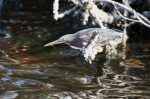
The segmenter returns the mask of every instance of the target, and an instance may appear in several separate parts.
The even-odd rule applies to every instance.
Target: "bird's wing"
[[[86,42],[90,39],[93,34],[94,31],[95,33],[95,30],[91,29],[84,29],[86,30],[79,31],[77,34],[79,38],[83,41],[87,41]]]
[[[95,28],[91,28],[83,30],[82,30],[78,32],[77,33],[77,34],[80,39],[81,40],[85,42],[86,42],[92,37],[93,33],[97,33],[95,34],[99,35],[99,40],[98,38],[97,44],[100,44],[102,46],[108,44],[109,42],[110,41],[116,38],[116,37],[120,37],[124,34],[120,31],[118,31],[110,29]]]
[[[112,33],[108,33],[107,35],[102,33],[97,35],[99,35],[99,37],[97,41],[95,46],[103,46],[110,43],[110,41],[115,40],[117,38],[121,39],[122,38],[121,35],[116,35]]]

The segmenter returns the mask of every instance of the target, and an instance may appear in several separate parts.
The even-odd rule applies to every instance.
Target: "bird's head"
[[[75,40],[76,38],[74,34],[68,34],[66,35],[65,35],[61,37],[57,40],[51,42],[45,45],[46,46],[52,46],[58,44],[64,43],[69,45],[69,44]]]

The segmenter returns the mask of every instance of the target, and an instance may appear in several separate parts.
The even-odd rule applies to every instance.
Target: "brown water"
[[[63,47],[59,46],[51,48],[43,48],[44,43],[37,45],[39,44],[32,45],[31,41],[37,40],[38,39],[29,40],[29,36],[24,36],[24,35],[20,37],[27,38],[27,41],[23,40],[20,41],[19,37],[13,37],[9,39],[1,39],[0,50],[0,99],[46,99],[48,98],[53,99],[57,98],[66,99],[74,98],[72,99],[80,99],[78,98],[88,99],[115,98],[113,99],[120,98],[118,99],[127,98],[145,98],[150,99],[150,56],[149,51],[150,53],[149,45],[143,44],[129,43],[128,45],[129,49],[127,53],[126,52],[127,58],[124,62],[121,58],[109,61],[104,58],[104,55],[98,55],[96,59],[92,64],[86,63],[82,55],[79,54],[80,52],[65,46]]]

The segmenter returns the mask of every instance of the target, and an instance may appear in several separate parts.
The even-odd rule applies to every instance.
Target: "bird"
[[[99,42],[101,46],[106,44],[110,42],[109,41],[119,36],[122,36],[123,34],[121,30],[115,29],[111,29],[95,28],[89,28],[87,29],[81,30],[75,33],[71,34],[67,34],[63,36],[56,40],[46,44],[45,46],[52,46],[57,44],[61,44],[63,43],[69,45],[71,48],[76,49],[82,50],[83,47],[87,44],[89,40],[92,36],[94,34],[99,34],[100,38]],[[101,47],[100,50],[102,51]]]

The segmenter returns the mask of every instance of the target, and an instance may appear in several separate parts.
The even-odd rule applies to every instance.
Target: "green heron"
[[[85,29],[80,31],[73,34],[68,34],[61,37],[57,40],[49,43],[44,46],[52,46],[52,45],[64,43],[70,46],[71,48],[83,50],[81,49],[87,44],[89,40],[92,36],[92,35],[97,34],[99,34],[99,39],[98,43],[102,46],[107,45],[105,44],[109,43],[109,41],[114,39],[119,36],[119,37],[123,35],[123,34],[120,30],[114,29],[115,30],[110,29],[94,28],[88,28],[90,29]],[[101,53],[103,49],[100,46],[100,51]]]

